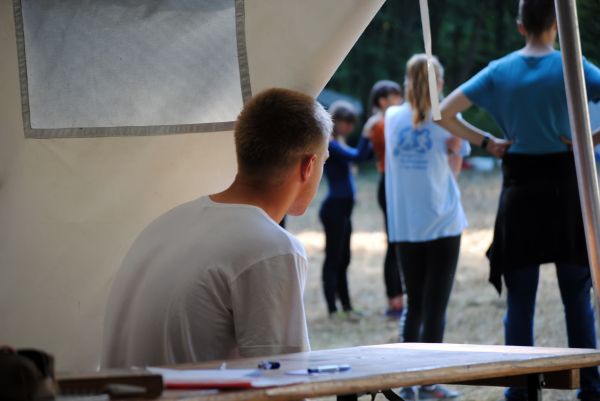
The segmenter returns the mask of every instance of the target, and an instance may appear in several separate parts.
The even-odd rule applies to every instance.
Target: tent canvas
[[[2,324],[2,341],[18,347],[35,346],[55,354],[59,369],[91,369],[97,366],[101,340],[103,316],[111,281],[132,241],[147,224],[165,211],[181,203],[224,188],[231,182],[237,169],[232,134],[229,129],[201,134],[183,132],[176,135],[126,136],[36,139],[27,137],[23,127],[16,31],[12,0],[0,0],[0,98],[0,248],[0,320]],[[382,4],[384,0],[261,0],[244,2],[244,39],[246,47],[249,83],[254,93],[273,86],[285,87],[316,96],[321,90]],[[238,78],[231,90],[240,91]]]

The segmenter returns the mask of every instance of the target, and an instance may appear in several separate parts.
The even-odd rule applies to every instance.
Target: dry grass
[[[386,304],[382,267],[385,244],[382,216],[376,202],[377,174],[371,170],[358,175],[358,188],[357,203],[353,216],[354,232],[352,240],[352,260],[349,276],[352,299],[355,306],[367,315],[361,323],[332,324],[327,317],[320,279],[324,240],[321,224],[318,219],[318,210],[326,188],[323,184],[316,199],[304,217],[288,219],[288,228],[302,240],[309,255],[310,273],[306,296],[307,309],[311,339],[313,349],[321,349],[383,343],[395,341],[398,336],[398,324],[384,319],[383,314]],[[468,171],[462,174],[459,181],[462,192],[463,203],[471,226],[463,235],[458,271],[449,307],[445,341],[455,343],[503,344],[503,328],[502,321],[505,305],[505,299],[499,296],[487,281],[488,267],[484,254],[491,240],[493,226],[501,180],[499,172],[483,173]],[[542,346],[566,346],[566,332],[561,304],[554,270],[550,265],[542,270],[538,293],[536,323],[536,344]],[[461,400],[495,401],[503,398],[502,390],[496,388],[457,387],[463,394]],[[546,391],[546,400],[564,400],[575,399],[575,393],[570,391]]]

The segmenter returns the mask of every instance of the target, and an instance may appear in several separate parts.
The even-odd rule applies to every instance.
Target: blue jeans
[[[591,304],[590,293],[592,284],[589,266],[574,266],[557,264],[556,268],[559,287],[565,313],[569,348],[596,348],[596,341],[593,310]],[[533,346],[534,342],[533,326],[535,309],[535,301],[539,278],[539,266],[531,266],[512,270],[504,273],[504,278],[507,289],[507,310],[504,322],[505,328],[505,345]],[[583,401],[600,400],[600,376],[596,367],[581,369],[581,388],[578,393],[578,397]],[[510,388],[505,391],[505,396],[508,401],[521,401],[527,399],[527,390],[522,388]]]

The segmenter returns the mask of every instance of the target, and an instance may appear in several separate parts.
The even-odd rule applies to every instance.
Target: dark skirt
[[[495,225],[493,242],[487,253],[490,264],[490,281],[500,294],[502,287],[502,276],[504,272],[523,267],[548,263],[560,263],[580,265],[589,265],[573,154],[571,152],[539,155],[507,154],[502,164],[503,182]]]

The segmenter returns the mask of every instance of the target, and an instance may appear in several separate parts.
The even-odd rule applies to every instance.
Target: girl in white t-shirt
[[[443,342],[446,310],[458,262],[461,234],[467,223],[460,199],[460,192],[454,175],[459,173],[462,157],[469,153],[470,148],[467,142],[456,138],[440,126],[432,122],[426,56],[421,54],[411,57],[406,66],[405,95],[406,102],[402,105],[388,108],[385,118],[385,160],[386,194],[388,210],[388,237],[395,245],[404,275],[408,306],[403,335],[404,342]],[[439,385],[421,387],[420,398],[456,398],[457,393]],[[436,58],[434,64],[441,90],[443,70]],[[415,399],[409,388],[403,390],[403,398]]]

